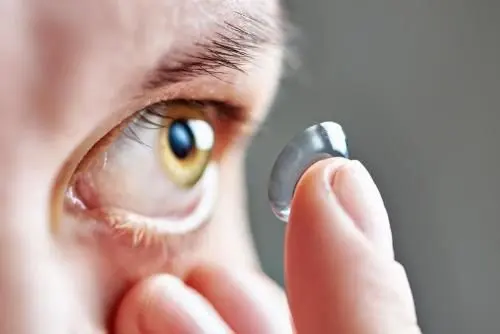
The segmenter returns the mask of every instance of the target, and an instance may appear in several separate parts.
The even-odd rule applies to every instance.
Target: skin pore
[[[2,200],[0,234],[2,309],[0,315],[1,332],[16,333],[95,333],[106,328],[110,312],[125,290],[142,277],[159,272],[166,272],[182,277],[193,266],[202,261],[221,263],[230,266],[259,270],[247,229],[245,209],[243,166],[246,138],[266,115],[279,79],[282,49],[279,6],[275,1],[257,0],[226,0],[75,1],[8,1],[3,3],[0,12],[3,35],[0,53],[0,67],[9,80],[1,90],[0,100],[2,113],[0,151],[3,157],[0,174]],[[243,114],[248,124],[241,126],[230,120],[221,121],[215,131],[217,144],[214,155],[219,171],[217,203],[210,220],[199,229],[181,235],[163,236],[168,253],[161,256],[145,247],[135,249],[131,243],[121,243],[109,235],[89,236],[88,230],[94,228],[64,213],[62,202],[67,185],[78,165],[93,146],[114,128],[136,112],[156,101],[186,100],[222,102]],[[217,49],[223,35],[239,36],[240,42]]]

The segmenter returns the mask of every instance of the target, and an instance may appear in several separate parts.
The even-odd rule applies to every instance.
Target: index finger
[[[291,310],[298,333],[327,333],[398,334],[419,333],[411,292],[404,270],[392,257],[392,241],[387,215],[379,193],[368,173],[360,163],[340,158],[334,158],[314,164],[300,180],[294,196],[286,240],[286,259],[285,263],[287,290]]]

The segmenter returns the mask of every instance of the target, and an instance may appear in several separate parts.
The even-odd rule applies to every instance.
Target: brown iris
[[[173,182],[180,187],[187,188],[194,186],[201,177],[210,160],[214,139],[213,129],[206,120],[203,113],[195,107],[187,105],[173,105],[169,107],[168,116],[163,121],[161,132],[159,136],[159,157],[163,168]]]

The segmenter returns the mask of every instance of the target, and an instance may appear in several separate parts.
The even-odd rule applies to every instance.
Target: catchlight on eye
[[[276,217],[282,221],[287,222],[289,217],[291,201],[297,184],[302,175],[310,166],[319,161],[325,159],[338,156],[348,158],[348,151],[346,137],[341,126],[333,122],[324,122],[308,128],[301,133],[295,136],[283,149],[276,160],[271,173],[269,184],[268,195],[272,210]]]

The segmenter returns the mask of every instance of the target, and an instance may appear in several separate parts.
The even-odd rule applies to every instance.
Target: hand
[[[118,313],[117,334],[177,333],[291,333],[293,326],[296,333],[401,334],[420,333],[416,318],[411,291],[403,267],[394,260],[389,220],[380,195],[369,174],[360,163],[337,158],[316,163],[308,170],[298,185],[292,205],[292,212],[287,230],[285,269],[288,303],[287,307],[282,294],[275,285],[262,275],[248,274],[215,266],[202,266],[192,272],[184,283],[170,276],[160,275],[139,283],[125,298]]]

